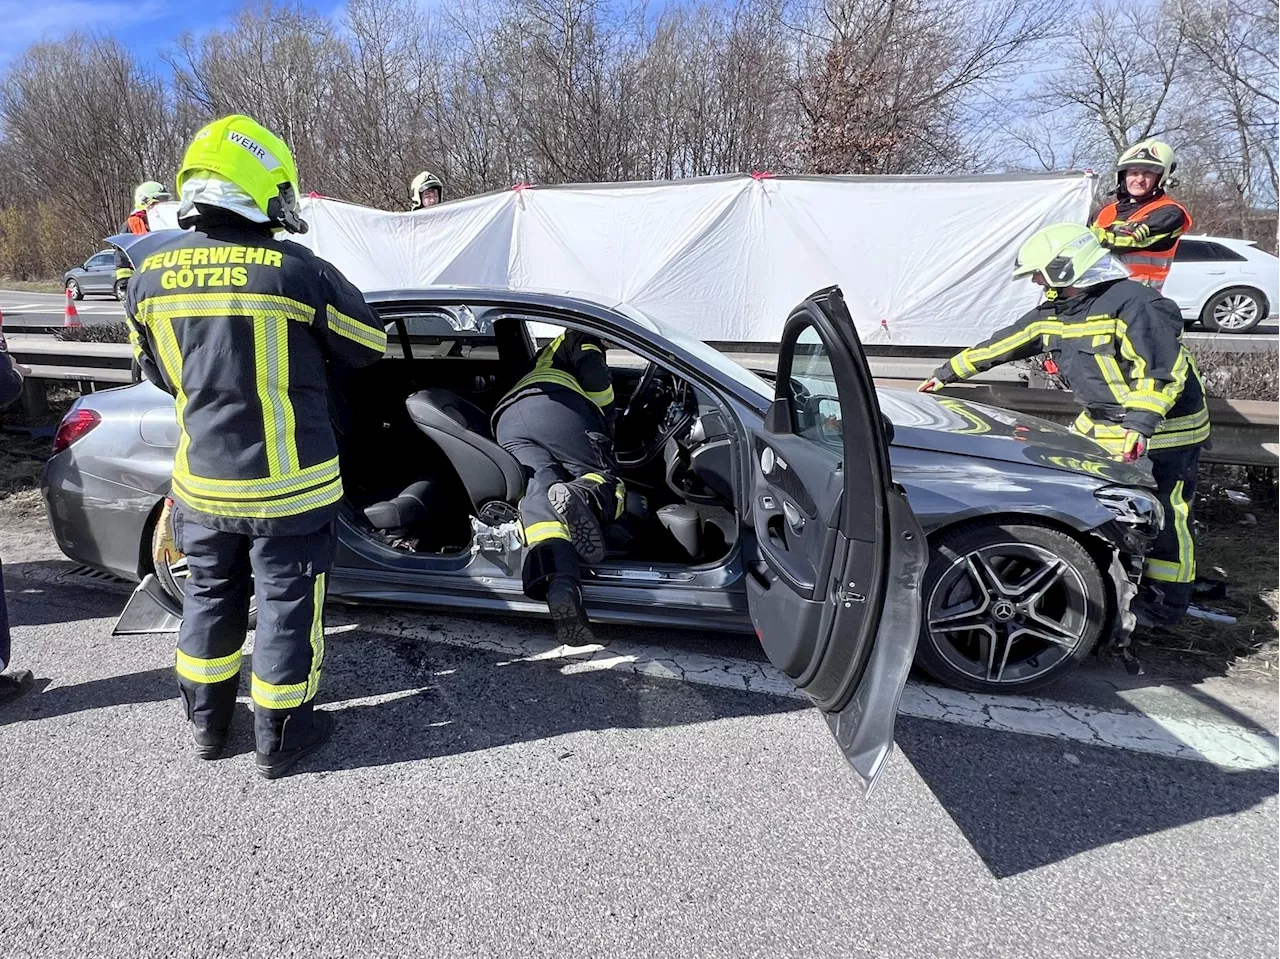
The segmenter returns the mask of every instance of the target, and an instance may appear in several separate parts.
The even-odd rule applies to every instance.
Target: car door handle
[[[1226,271],[1221,269],[1219,270],[1211,270],[1205,271],[1210,275],[1225,275]]]
[[[795,531],[799,532],[805,524],[805,520],[796,507],[789,503],[783,502],[783,511],[789,526]]]

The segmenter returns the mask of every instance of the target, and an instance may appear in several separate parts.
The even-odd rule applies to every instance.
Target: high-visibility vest
[[[1172,265],[1178,245],[1176,237],[1173,244],[1164,250],[1141,249],[1112,251],[1129,270],[1132,278],[1160,291]],[[1141,205],[1125,220],[1117,220],[1118,204],[1114,202],[1102,209],[1095,218],[1094,225],[1111,231],[1115,225],[1138,224],[1146,220],[1154,211],[1167,206],[1174,206],[1181,210],[1186,220],[1181,233],[1189,232],[1192,224],[1191,214],[1180,204],[1166,195],[1152,202]]]
[[[126,231],[134,234],[144,234],[149,232],[149,221],[145,210],[138,210],[130,214],[126,221]]]

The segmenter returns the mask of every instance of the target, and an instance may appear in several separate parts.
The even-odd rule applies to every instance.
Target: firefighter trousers
[[[1144,578],[1162,591],[1164,604],[1179,614],[1184,614],[1192,598],[1196,572],[1194,539],[1191,514],[1195,496],[1201,445],[1163,450],[1149,454],[1158,494],[1164,510],[1164,523],[1157,538],[1146,559]]]
[[[272,720],[310,710],[318,688],[324,652],[323,613],[327,575],[333,556],[332,522],[306,535],[257,537],[210,529],[184,518],[180,505],[174,509],[174,544],[186,556],[189,572],[184,594],[183,615],[176,655],[176,671],[190,721],[200,725],[225,728],[233,713],[240,672],[241,650],[246,638],[251,592],[258,602],[252,665],[251,689],[259,747],[273,736]]]
[[[525,592],[531,599],[543,599],[551,577],[556,574],[581,579],[581,561],[575,551],[568,526],[552,507],[548,492],[553,484],[564,483],[581,492],[602,527],[621,516],[625,502],[625,488],[618,476],[612,441],[604,431],[599,412],[587,398],[559,388],[521,397],[501,413],[496,426],[496,441],[520,462],[527,478],[526,490],[519,507],[526,548],[522,575]]]

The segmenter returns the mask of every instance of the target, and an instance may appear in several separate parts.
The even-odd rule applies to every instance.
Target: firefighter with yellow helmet
[[[382,322],[338,270],[299,244],[276,238],[277,231],[303,233],[296,165],[286,144],[246,115],[220,118],[200,130],[188,148],[177,176],[182,234],[140,241],[125,309],[137,358],[147,379],[174,395],[180,435],[172,476],[173,542],[186,556],[189,569],[176,660],[178,682],[199,755],[214,759],[224,747],[236,700],[251,591],[256,595],[258,612],[251,678],[258,773],[276,779],[328,739],[333,726],[328,714],[313,710],[324,652],[323,603],[334,545],[332,523],[343,494],[336,438],[330,423],[327,372],[332,368],[369,366],[383,356],[387,341]]]
[[[1064,223],[1051,226],[1033,235],[1019,250],[1013,278],[1029,277],[1046,292],[1042,303],[980,344],[957,353],[919,388],[929,393],[1007,362],[1049,352],[1069,381],[1082,410],[1071,429],[1095,440],[1120,460],[1134,462],[1148,456],[1165,514],[1160,533],[1147,558],[1141,609],[1152,622],[1170,623],[1185,615],[1196,576],[1191,517],[1200,451],[1210,438],[1210,424],[1203,386],[1193,358],[1181,342],[1182,320],[1178,306],[1148,286],[1130,279],[1127,271],[1084,225]]]
[[[1166,191],[1172,184],[1177,165],[1172,147],[1159,140],[1147,139],[1125,150],[1117,161],[1117,200],[1102,208],[1094,218],[1091,228],[1103,247],[1118,255],[1134,279],[1160,291],[1172,265],[1181,236],[1190,230],[1193,221],[1187,209],[1167,195]]]
[[[156,181],[146,181],[134,189],[133,209],[119,232],[140,235],[151,231],[149,212],[156,204],[171,199],[171,195],[163,185]],[[115,271],[115,291],[118,299],[123,299],[127,282],[134,272],[132,263],[125,251],[116,246],[114,259]]]

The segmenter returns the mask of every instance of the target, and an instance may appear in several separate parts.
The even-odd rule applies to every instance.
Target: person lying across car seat
[[[546,600],[560,641],[571,646],[595,642],[581,598],[581,562],[598,563],[605,557],[604,526],[622,516],[626,493],[618,472],[613,445],[614,395],[603,342],[593,334],[570,330],[543,348],[517,383],[498,403],[491,420],[496,441],[522,464],[527,477],[526,492],[518,505],[526,548],[522,575],[525,594],[535,600]]]

